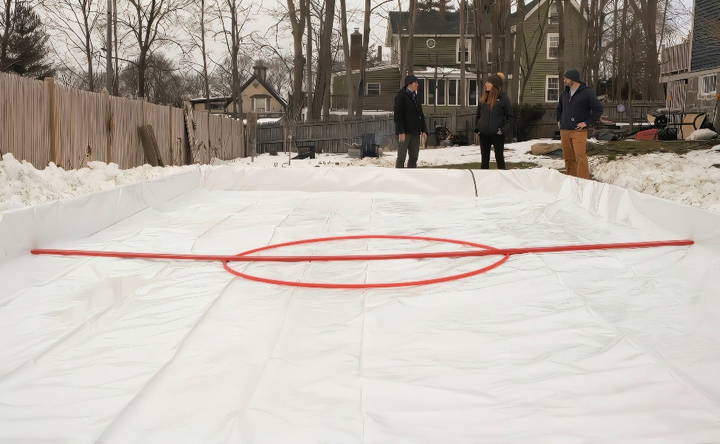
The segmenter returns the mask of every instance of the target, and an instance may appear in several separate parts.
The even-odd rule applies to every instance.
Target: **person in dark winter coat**
[[[504,158],[504,127],[512,118],[512,106],[507,95],[503,90],[503,81],[505,77],[503,73],[498,73],[489,77],[484,86],[477,109],[475,132],[479,133],[481,150],[481,169],[489,169],[490,159],[490,153],[493,148],[498,169],[506,169]]]
[[[404,86],[398,93],[395,98],[394,105],[394,112],[395,130],[399,143],[396,164],[396,168],[404,168],[406,155],[409,155],[407,168],[416,168],[419,154],[420,140],[422,134],[426,136],[427,132],[425,117],[421,105],[418,100],[417,93],[419,82],[417,77],[410,75],[405,78]]]
[[[560,130],[563,153],[566,165],[566,174],[586,179],[590,179],[590,174],[587,156],[587,145],[588,127],[597,122],[602,115],[603,107],[592,90],[581,81],[579,72],[575,69],[570,69],[564,75],[563,81],[565,86],[560,96],[557,108],[557,118]]]

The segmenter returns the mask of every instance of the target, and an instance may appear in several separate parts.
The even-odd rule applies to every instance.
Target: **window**
[[[253,108],[254,112],[258,113],[262,113],[267,112],[268,108],[268,98],[266,97],[257,97],[253,98]]]
[[[554,1],[550,4],[548,14],[548,23],[551,24],[559,24],[559,12],[557,3]]]
[[[428,79],[428,90],[427,99],[428,97],[427,104],[429,105],[433,105],[435,104],[436,92],[436,81],[433,79]]]
[[[493,41],[491,37],[490,36],[486,36],[485,40],[486,62],[489,64],[493,63],[492,62],[493,54]]]
[[[448,80],[448,105],[458,105],[458,88],[459,80]]]
[[[547,75],[546,78],[546,102],[557,102],[559,99],[560,88],[559,77],[556,75]]]
[[[557,59],[559,56],[559,33],[548,33],[547,38],[547,59]]]
[[[381,91],[380,83],[367,83],[366,86],[366,96],[369,97],[376,97],[380,95]]]
[[[440,79],[438,79],[437,84],[437,105],[446,105],[446,80]]]
[[[468,82],[467,95],[468,93],[468,106],[477,106],[478,102],[477,87],[477,79],[469,79]]]
[[[422,105],[426,105],[425,100],[426,95],[425,90],[425,79],[420,78],[422,79],[418,79],[418,83],[419,83],[417,94],[418,94],[418,103]]]
[[[472,41],[471,39],[466,39],[465,48],[465,62],[470,64],[472,59],[471,55]],[[456,43],[456,63],[460,64],[462,59],[462,55],[460,50],[460,46],[461,40],[457,38]]]
[[[711,74],[713,75],[708,75],[701,78],[700,89],[702,95],[713,95],[716,93],[717,87],[716,89],[717,74]]]

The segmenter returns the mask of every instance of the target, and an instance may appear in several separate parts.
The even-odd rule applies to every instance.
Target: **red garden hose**
[[[30,252],[36,255],[56,255],[102,257],[210,261],[221,261],[228,272],[246,279],[260,282],[297,287],[348,289],[386,288],[425,285],[461,279],[489,271],[505,263],[511,255],[534,253],[567,252],[578,251],[675,246],[687,246],[695,244],[692,240],[680,240],[622,243],[573,245],[542,247],[510,248],[500,249],[472,242],[440,238],[413,236],[387,235],[355,235],[307,239],[265,246],[234,255],[209,255],[153,253],[44,249],[35,249]],[[299,262],[384,260],[477,257],[491,255],[503,256],[499,260],[483,268],[459,274],[432,279],[402,282],[345,284],[329,283],[295,282],[272,279],[255,276],[240,272],[230,267],[230,262]],[[289,246],[322,242],[360,239],[394,239],[449,243],[473,247],[475,250],[417,253],[321,256],[250,256],[252,253]]]

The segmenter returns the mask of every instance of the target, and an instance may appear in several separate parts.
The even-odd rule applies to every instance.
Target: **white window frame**
[[[705,75],[701,77],[700,78],[700,84],[698,89],[700,90],[700,95],[703,96],[711,96],[716,94],[718,89],[717,86],[717,80],[718,76],[717,72],[712,74]],[[708,79],[712,77],[715,77],[715,86],[714,90],[710,91],[705,91],[705,79]]]
[[[265,113],[269,112],[269,101],[267,97],[254,97],[253,100],[253,111],[257,113]],[[260,103],[260,99],[264,101],[264,106],[262,110],[257,108],[259,103]]]
[[[452,78],[453,79],[446,79],[447,88],[446,86],[447,93],[446,96],[446,106],[460,106],[459,87],[460,80]],[[455,82],[455,103],[450,103],[450,82]]]
[[[493,40],[491,36],[485,36],[485,51],[486,63],[488,64],[492,64],[492,54],[491,50],[493,46]]]
[[[428,93],[426,96],[426,101],[428,105],[437,105],[437,80],[440,80],[438,79],[432,78],[428,78],[427,81],[426,86],[426,90]],[[432,88],[433,94],[433,100],[431,101],[429,96],[429,92],[431,91],[429,84],[430,81],[433,81],[435,84],[433,90]]]
[[[466,92],[467,97],[468,95],[468,106],[477,106],[479,102],[479,92],[478,83],[476,79],[467,79]],[[470,86],[471,82],[475,82],[476,84],[476,92],[474,104],[470,99]]]
[[[365,97],[378,97],[382,94],[381,83],[379,82],[367,82],[365,86],[366,86],[365,91]],[[372,85],[377,85],[378,94],[376,95],[370,96],[369,93],[369,86]]]
[[[559,9],[556,0],[552,0],[549,5],[548,18],[548,24],[559,24]],[[554,8],[556,13],[554,16],[552,13]],[[553,18],[555,18],[555,21],[553,21]]]
[[[448,106],[448,79],[444,78],[439,78],[436,80],[436,84],[435,105],[438,106]],[[443,104],[438,103],[439,92],[443,92],[442,93],[444,100]],[[442,88],[439,88],[438,82],[442,82]]]
[[[548,103],[557,103],[559,100],[562,88],[561,88],[559,75],[546,75],[545,86],[544,91],[545,89],[545,102]],[[549,99],[549,94],[548,96],[549,88],[549,79],[552,79],[550,78],[557,79],[558,81],[558,99],[552,100]]]
[[[466,64],[472,63],[472,39],[466,37],[466,47],[465,49],[467,53],[467,57]],[[456,52],[455,50],[456,58],[456,63],[459,64],[461,63],[460,56],[460,41],[459,37],[456,41]]]
[[[557,57],[551,57],[550,55],[550,51],[551,47],[550,44],[552,36],[557,38],[558,45],[557,47],[559,52],[559,33],[548,33],[546,39],[546,58],[549,60],[556,60],[559,58]]]

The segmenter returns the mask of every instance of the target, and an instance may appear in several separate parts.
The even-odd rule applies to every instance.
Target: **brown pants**
[[[563,153],[563,156],[565,161],[567,174],[573,176],[586,179],[590,179],[590,174],[587,156],[587,130],[560,130]]]

